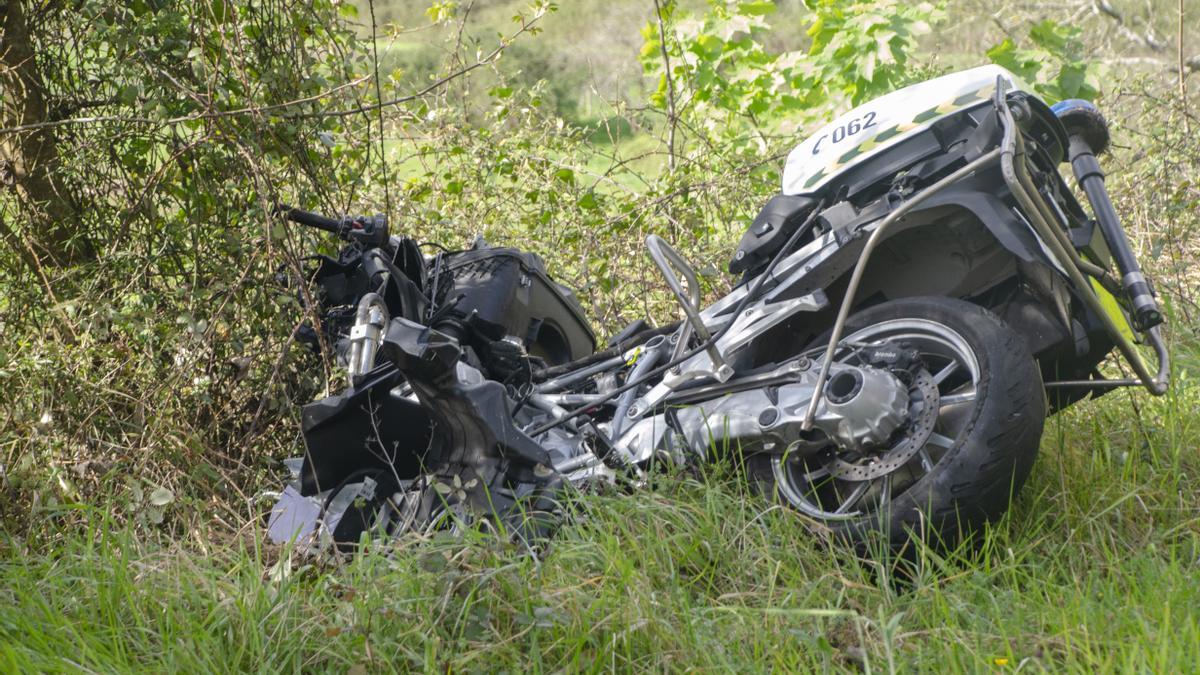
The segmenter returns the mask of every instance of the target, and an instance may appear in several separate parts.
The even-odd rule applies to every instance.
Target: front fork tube
[[[1070,160],[1076,180],[1085,193],[1094,213],[1102,235],[1116,263],[1121,275],[1121,283],[1132,304],[1132,323],[1137,330],[1146,331],[1163,322],[1163,317],[1147,281],[1141,270],[1107,192],[1103,172],[1089,144],[1077,133],[1070,137]]]
[[[1158,362],[1158,372],[1152,374],[1134,345],[1117,324],[1115,319],[1108,313],[1085,275],[1086,267],[1076,263],[1078,256],[1055,225],[1044,218],[1036,200],[1043,198],[1035,191],[1027,190],[1026,185],[1033,185],[1025,165],[1026,160],[1023,140],[1015,118],[998,85],[997,92],[997,107],[1004,129],[1004,139],[1001,145],[1001,168],[1005,181],[1038,235],[1047,245],[1062,264],[1077,295],[1097,317],[1137,375],[1137,381],[1154,395],[1162,395],[1167,391],[1169,378],[1169,357],[1157,326],[1145,329],[1144,333],[1155,350]],[[1130,249],[1122,231],[1115,245],[1111,240],[1107,242],[1114,253],[1123,245],[1126,252]],[[1114,213],[1109,224],[1121,230]],[[1102,234],[1108,239],[1109,233],[1102,229]],[[1137,270],[1135,258],[1133,264]]]

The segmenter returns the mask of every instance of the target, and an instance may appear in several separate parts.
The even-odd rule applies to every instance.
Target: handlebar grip
[[[341,221],[325,217],[318,214],[281,204],[276,207],[276,211],[288,220],[307,226],[312,227],[336,234],[340,234],[344,226]]]

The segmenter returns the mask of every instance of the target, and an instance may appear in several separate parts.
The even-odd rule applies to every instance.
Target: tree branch
[[[247,115],[259,115],[314,102],[344,89],[358,85],[370,79],[371,75],[367,75],[312,96],[282,103],[263,106],[250,106],[232,110],[210,111],[163,119],[114,115],[71,118],[0,128],[0,135],[30,131],[60,126],[118,122],[123,123],[160,125],[164,126],[196,121]],[[290,119],[318,119],[342,117],[374,111],[407,103],[421,98],[444,86],[448,83],[496,60],[515,39],[528,31],[545,15],[539,13],[527,21],[523,21],[520,29],[503,39],[495,49],[483,58],[470,65],[442,77],[415,93],[378,103],[340,110],[285,114],[280,116]]]
[[[676,165],[675,143],[676,123],[675,93],[666,36],[661,0],[654,0],[655,4],[657,23],[660,41],[660,49],[664,64],[665,80],[667,85],[668,103],[668,137],[667,141],[668,159],[668,170],[674,172]]]

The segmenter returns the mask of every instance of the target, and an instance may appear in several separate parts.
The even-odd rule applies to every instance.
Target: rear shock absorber
[[[1059,102],[1051,108],[1063,124],[1069,137],[1069,158],[1076,180],[1087,196],[1101,232],[1118,266],[1122,285],[1132,304],[1132,321],[1136,329],[1143,332],[1163,322],[1163,317],[1149,284],[1142,272],[1106,190],[1104,174],[1096,157],[1107,148],[1110,136],[1107,123],[1097,107],[1088,101],[1073,99]]]

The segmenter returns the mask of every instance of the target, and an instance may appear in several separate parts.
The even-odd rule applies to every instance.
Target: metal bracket
[[[686,351],[688,342],[693,333],[703,342],[711,342],[711,334],[700,315],[700,293],[697,275],[683,257],[661,237],[651,234],[645,241],[653,261],[662,273],[665,279],[685,313],[687,320],[681,327],[671,360],[675,360]],[[714,365],[714,376],[721,382],[727,381],[733,374],[733,369],[726,362],[716,344],[709,344],[706,350]],[[685,291],[676,270],[682,274],[687,283],[687,290]]]

